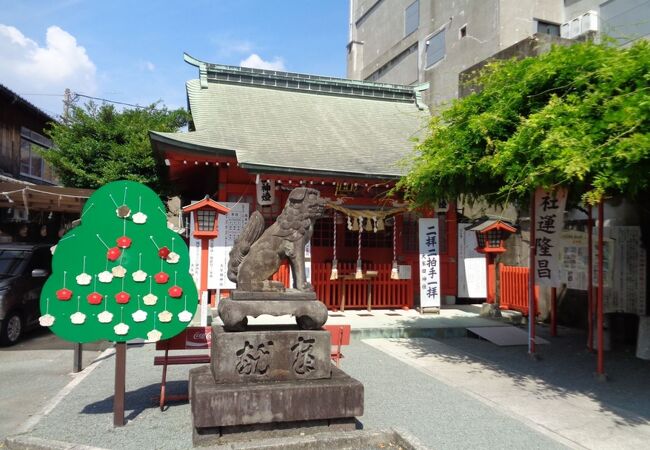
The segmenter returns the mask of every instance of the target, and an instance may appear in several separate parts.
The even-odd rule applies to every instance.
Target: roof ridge
[[[200,82],[201,88],[207,88],[209,82],[250,85],[260,87],[275,88],[308,92],[360,97],[409,102],[416,102],[416,92],[414,86],[380,83],[366,81],[289,72],[231,66],[204,62],[184,53],[184,60],[188,63],[199,68]]]

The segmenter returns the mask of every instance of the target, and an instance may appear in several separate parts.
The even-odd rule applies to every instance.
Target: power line
[[[83,94],[76,93],[72,93],[76,100],[77,97],[81,97],[93,100],[96,100],[104,102],[122,105],[142,109],[150,109],[149,107],[140,105],[127,103],[125,102],[115,101],[108,99],[91,96]],[[155,110],[157,109],[155,108],[151,108]]]

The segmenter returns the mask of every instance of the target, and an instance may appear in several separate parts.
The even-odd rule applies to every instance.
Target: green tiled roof
[[[429,117],[428,112],[417,107],[412,87],[379,84],[312,76],[204,64],[200,80],[190,80],[187,84],[187,93],[196,131],[181,133],[151,133],[152,140],[164,142],[210,154],[234,154],[242,167],[266,172],[288,171],[300,173],[326,172],[341,175],[397,177],[403,173],[396,163],[413,150],[412,138],[417,137],[424,131]]]

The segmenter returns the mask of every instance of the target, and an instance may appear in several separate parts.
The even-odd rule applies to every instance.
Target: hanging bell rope
[[[332,267],[330,276],[330,280],[338,280],[337,255],[337,222],[338,214],[336,211],[333,216],[333,256]]]
[[[356,264],[355,279],[362,279],[363,277],[362,267],[361,252],[361,247],[363,228],[363,218],[359,216],[358,221],[359,225],[358,227],[359,231],[358,242],[358,258]]]
[[[393,258],[390,278],[394,280],[399,280],[399,274],[398,267],[396,250],[397,234],[397,220],[394,220],[393,233]]]

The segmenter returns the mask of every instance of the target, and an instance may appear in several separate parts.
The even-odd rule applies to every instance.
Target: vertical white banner
[[[208,271],[208,289],[235,289],[236,285],[227,278],[227,270],[229,258],[229,254],[236,239],[243,230],[248,221],[249,215],[249,203],[221,202],[219,203],[231,210],[227,215],[219,217],[218,228],[219,232],[218,237],[210,241],[209,254],[210,265]]]
[[[564,214],[567,196],[567,191],[564,187],[551,192],[538,188],[535,193],[535,223],[530,225],[535,226],[535,243],[536,247],[535,272],[535,278],[537,283],[542,286],[557,287],[561,286],[560,271],[558,262],[562,245],[561,232],[564,226]]]
[[[201,267],[201,240],[193,237],[194,226],[194,214],[190,214],[189,248],[190,266],[189,270],[192,277],[196,285],[198,291],[200,291]]]
[[[458,224],[458,283],[458,297],[463,298],[486,298],[487,294],[486,277],[486,260],[485,255],[476,251],[477,244],[475,232],[465,230],[467,223],[462,224]]]
[[[419,259],[420,275],[420,304],[422,308],[431,307],[440,307],[441,303],[439,242],[439,227],[437,218],[419,218],[419,251],[420,255]]]

